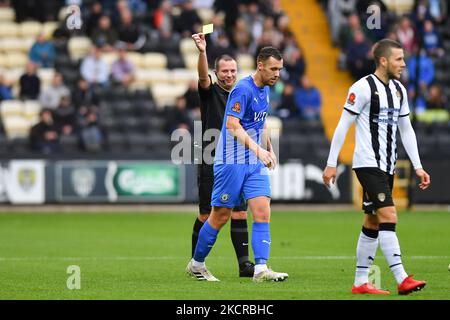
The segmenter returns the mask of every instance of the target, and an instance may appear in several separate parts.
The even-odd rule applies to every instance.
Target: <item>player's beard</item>
[[[400,76],[397,77],[396,74],[389,69],[388,69],[387,73],[388,79],[392,79],[399,80],[400,78]]]

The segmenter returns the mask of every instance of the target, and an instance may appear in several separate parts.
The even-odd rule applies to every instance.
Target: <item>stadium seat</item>
[[[440,150],[444,155],[449,156],[450,154],[450,134],[446,133],[441,133],[443,134],[438,134],[437,139],[438,145]]]
[[[20,33],[21,37],[25,38],[30,37],[35,37],[42,32],[43,26],[40,22],[34,21],[25,21],[20,24]]]
[[[197,56],[198,54],[198,50],[194,42],[191,38],[182,38],[180,42],[180,51],[183,55],[195,53]]]
[[[143,59],[143,67],[147,68],[148,69],[163,69],[167,68],[167,58],[164,54],[160,53],[153,52],[151,53],[145,53]]]
[[[166,69],[154,70],[147,69],[145,70],[137,70],[136,75],[136,80],[144,82],[148,85],[159,84],[169,84],[171,81],[171,75],[170,71]]]
[[[9,147],[9,141],[6,136],[2,133],[0,133],[0,152],[4,154],[10,152]]]
[[[6,134],[9,139],[19,137],[27,137],[29,133],[29,130],[31,126],[29,121],[25,118],[21,116],[6,116],[8,117],[3,117],[4,128]]]
[[[0,53],[0,68],[0,72],[4,71],[2,70],[1,69],[2,69],[6,67],[7,65],[7,60],[4,54]],[[1,42],[0,45],[1,47]]]
[[[196,10],[197,13],[201,19],[203,23],[203,24],[207,24],[211,23],[212,19],[213,18],[215,14],[213,9],[206,7],[201,7]]]
[[[147,116],[148,117],[153,115],[156,109],[156,107],[155,103],[151,100],[137,100],[133,102],[134,110],[134,114],[143,118],[140,120],[145,120]]]
[[[15,136],[10,139],[9,144],[11,151],[10,149],[11,152],[24,154],[29,152],[30,145],[29,140],[27,136]]]
[[[6,53],[10,52],[14,52],[23,51],[24,45],[24,44],[23,40],[17,37],[6,37],[4,38],[0,38],[0,50]]]
[[[23,102],[23,111],[22,113],[24,117],[28,119],[31,123],[31,125],[33,125],[39,121],[39,114],[41,110],[41,105],[39,101],[35,100],[27,100]]]
[[[249,54],[240,54],[237,56],[237,60],[238,68],[244,70],[251,70],[255,68],[255,60],[253,56]]]
[[[125,117],[131,113],[132,111],[132,106],[131,101],[127,100],[118,100],[120,101],[116,101],[112,102],[111,106],[113,109],[113,111],[116,116],[120,116],[122,121],[124,121],[126,120],[122,117]]]
[[[170,52],[166,54],[168,61],[168,65],[166,66],[170,69],[183,68],[185,67],[184,61],[182,57],[179,53],[170,53]]]
[[[159,108],[163,108],[168,105],[174,105],[176,98],[183,95],[187,91],[187,86],[178,84],[179,85],[163,84],[154,84],[150,86],[150,88],[153,96],[155,100],[156,106]]]
[[[15,13],[13,9],[11,8],[5,7],[1,7],[0,10],[0,21],[3,22],[14,22],[15,18]]]
[[[388,0],[386,1],[385,2],[386,6],[393,12],[394,12],[398,15],[402,15],[411,12],[411,10],[414,4],[414,0]]]
[[[143,61],[143,55],[137,52],[128,52],[127,55],[127,59],[134,65],[135,69],[142,68],[140,67],[145,67]]]
[[[65,20],[67,16],[67,12],[68,6],[63,6],[65,7],[61,7],[58,13],[58,19],[59,21],[63,21]]]
[[[0,50],[1,50],[6,53],[11,52],[21,52],[27,55],[31,48],[31,47],[35,41],[35,39],[31,38],[23,38],[25,39],[18,38],[14,38],[8,37],[10,38],[6,38],[0,39]]]
[[[266,118],[266,122],[267,128],[272,139],[281,137],[282,132],[282,120],[277,117],[273,116],[269,116]]]
[[[144,152],[147,150],[148,140],[147,136],[144,134],[139,133],[135,132],[130,132],[132,133],[128,133],[125,135],[128,146],[131,152],[135,152],[140,153]]]
[[[54,32],[58,27],[58,22],[50,21],[48,21],[44,23],[42,27],[42,31],[47,39],[52,38],[52,36]]]
[[[176,37],[173,37],[169,39],[164,39],[164,41],[158,42],[157,46],[154,51],[163,52],[168,55],[172,54],[176,54],[180,55],[179,44],[179,42]]]
[[[24,71],[23,68],[11,68],[13,69],[8,69],[4,71],[4,76],[6,81],[13,85],[15,85],[19,83],[19,80]],[[9,59],[6,55],[6,62],[9,63]]]
[[[193,70],[197,70],[198,58],[198,53],[184,53],[183,56],[184,63],[186,67],[187,68]]]
[[[169,135],[162,132],[155,132],[153,133],[147,137],[148,144],[150,148],[155,149],[166,147],[170,147],[171,141],[170,142],[170,137]]]
[[[172,76],[171,78],[174,84],[182,84],[186,85],[188,83],[192,80],[198,80],[198,75],[196,70],[182,69],[173,69],[172,72]]]
[[[70,56],[63,54],[57,54],[55,58],[55,68],[57,69],[61,68],[68,67],[70,68],[72,65],[72,61],[70,57]]]
[[[8,22],[1,20],[2,21],[0,24],[0,38],[9,37],[16,37],[20,35],[20,29],[18,24],[14,22]]]
[[[71,67],[67,68],[67,67],[63,68],[60,68],[59,72],[62,74],[64,81],[67,84],[74,84],[77,80],[79,77],[79,72],[78,70]]]
[[[420,154],[426,157],[433,156],[433,154],[436,154],[437,146],[437,139],[436,135],[430,135],[427,134],[423,135],[417,135],[417,140]]]
[[[107,63],[110,68],[114,61],[116,61],[118,58],[118,54],[115,52],[106,52],[108,53],[103,53],[101,59]]]
[[[0,107],[0,113],[3,119],[4,118],[10,116],[20,116],[23,114],[24,108],[22,101],[18,100],[5,100],[1,102]]]
[[[62,135],[60,138],[61,151],[64,153],[72,153],[77,151],[78,150],[79,142],[78,138],[76,135],[72,134],[73,135]]]
[[[125,135],[119,132],[110,132],[112,133],[108,133],[107,143],[109,151],[122,151],[127,149],[126,139]]]
[[[86,37],[72,37],[68,42],[68,49],[70,56],[73,60],[77,60],[84,57],[89,54],[90,49],[92,45],[92,43],[90,39]]]
[[[28,61],[28,56],[25,54],[21,52],[9,52],[6,54],[7,64],[8,68],[24,68]]]
[[[254,70],[245,69],[247,70],[245,70],[241,69],[238,71],[237,78],[239,80],[250,75],[254,73]],[[240,68],[239,64],[238,67],[239,68]]]
[[[51,83],[54,77],[55,70],[52,68],[40,68],[39,70],[38,68],[37,74],[41,81],[41,85],[43,89],[44,88],[48,87]]]

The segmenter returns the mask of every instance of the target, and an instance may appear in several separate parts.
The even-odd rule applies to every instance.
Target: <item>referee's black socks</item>
[[[249,261],[248,242],[248,234],[247,219],[231,219],[231,227],[230,229],[232,242],[235,250],[239,265],[242,266],[245,262]]]
[[[198,240],[200,230],[202,227],[204,223],[197,218],[196,219],[193,227],[192,238],[192,252],[191,257],[193,257]]]

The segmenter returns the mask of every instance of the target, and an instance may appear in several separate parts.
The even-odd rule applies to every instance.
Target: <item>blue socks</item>
[[[195,249],[194,256],[194,260],[198,262],[204,262],[206,257],[209,253],[213,246],[216,241],[217,237],[219,231],[215,229],[210,226],[208,221],[206,221],[201,229],[199,233],[197,245]]]
[[[269,223],[265,222],[253,222],[252,229],[252,247],[255,259],[255,263],[256,265],[260,264],[265,265],[269,257],[271,239],[270,236]]]

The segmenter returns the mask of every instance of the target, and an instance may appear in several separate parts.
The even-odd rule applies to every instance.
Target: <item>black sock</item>
[[[197,218],[195,221],[193,228],[192,237],[192,252],[191,257],[193,257],[198,240],[200,230],[202,227],[204,223]]]
[[[239,265],[240,266],[245,262],[249,261],[248,245],[248,236],[247,219],[231,219],[231,237],[233,245],[235,250]]]

